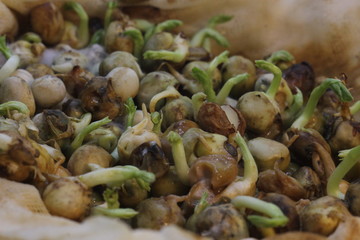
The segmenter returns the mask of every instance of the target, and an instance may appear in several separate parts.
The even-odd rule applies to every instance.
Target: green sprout
[[[340,151],[339,156],[341,161],[334,171],[330,176],[328,180],[327,187],[327,193],[328,195],[336,197],[340,199],[345,199],[345,195],[340,191],[339,186],[341,181],[344,177],[357,162],[359,161],[360,157],[360,146],[356,146],[356,147],[349,149]]]
[[[135,27],[136,28],[143,32],[146,32],[151,29],[154,28],[155,25],[147,20],[143,19],[133,19],[133,20]]]
[[[244,171],[243,180],[251,181],[252,182],[256,182],[258,177],[258,169],[255,160],[250,151],[244,139],[239,132],[237,132],[234,140],[240,149],[244,163]]]
[[[192,74],[196,80],[197,79],[200,82],[204,89],[204,91],[207,96],[208,101],[211,102],[215,102],[216,98],[216,94],[213,88],[213,85],[212,80],[206,72],[199,68],[195,67],[192,70]]]
[[[150,37],[156,33],[162,32],[165,31],[170,31],[175,28],[183,24],[183,22],[179,20],[170,19],[162,22],[152,27],[148,28],[148,29],[145,34],[145,36],[144,38],[146,43],[150,38]]]
[[[92,36],[89,42],[89,45],[98,44],[103,45],[105,34],[105,33],[104,29],[100,29],[96,31]]]
[[[338,79],[328,78],[327,79],[320,84],[320,85],[313,89],[311,93],[307,103],[304,109],[299,117],[293,123],[291,127],[299,129],[304,128],[311,118],[313,114],[318,102],[321,97],[326,91],[330,87],[336,94],[340,99],[341,101],[345,102],[352,101],[353,99],[352,95],[346,87],[341,80]]]
[[[19,111],[19,112],[24,114],[28,116],[30,115],[30,111],[27,106],[23,103],[18,101],[10,101],[0,104],[0,116],[6,115],[10,115],[10,111],[15,110]]]
[[[118,2],[116,1],[109,1],[107,5],[107,7],[104,18],[104,25],[105,31],[107,30],[109,25],[110,25],[112,18],[113,13],[114,11],[118,6]]]
[[[89,45],[95,44],[99,44],[103,45],[106,31],[111,22],[112,19],[112,15],[115,9],[118,7],[118,3],[115,1],[109,1],[107,5],[107,8],[105,12],[104,21],[104,29],[100,29],[95,32],[92,36],[89,42]]]
[[[179,35],[177,35],[174,40],[173,45],[174,45],[174,49],[173,51],[167,50],[149,50],[144,53],[143,56],[144,59],[157,60],[164,60],[173,62],[178,63],[184,61],[188,53],[189,47],[186,40]]]
[[[209,65],[209,68],[205,71],[199,68],[195,67],[192,69],[192,73],[195,79],[197,79],[201,84],[203,88],[209,102],[214,102],[220,104],[224,104],[226,99],[228,96],[232,88],[236,85],[249,78],[249,74],[246,73],[237,75],[228,80],[223,86],[216,96],[216,94],[213,88],[212,76],[216,67],[221,64],[225,62],[228,58],[229,51],[224,51],[219,55],[212,60]]]
[[[216,96],[215,92],[213,88],[213,84],[212,80],[215,69],[221,64],[228,60],[229,51],[224,51],[213,59],[209,64],[209,68],[205,71],[196,67],[192,68],[192,73],[193,77],[199,81],[203,87],[206,95],[207,95],[208,101],[213,102],[215,102],[216,98]]]
[[[88,44],[90,36],[89,35],[89,18],[86,12],[82,6],[82,5],[76,2],[72,1],[68,2],[65,2],[64,7],[65,10],[73,10],[79,16],[80,22],[78,28],[77,34],[78,42],[76,45],[76,48],[82,48],[86,46]]]
[[[196,230],[194,229],[193,229],[195,224],[196,224],[197,219],[198,215],[208,207],[210,206],[210,204],[207,199],[208,199],[208,192],[204,192],[201,197],[201,198],[197,204],[196,205],[194,211],[195,212],[191,215],[186,223],[186,228],[190,230]]]
[[[271,99],[275,99],[275,96],[277,92],[281,82],[282,76],[282,71],[278,67],[271,63],[267,61],[263,60],[256,60],[255,63],[256,67],[263,69],[272,73],[273,73],[274,77],[269,87],[266,92],[266,93]]]
[[[118,188],[114,187],[108,187],[103,193],[103,197],[106,202],[108,208],[111,209],[119,208],[120,206],[119,200],[118,197]]]
[[[2,54],[7,58],[5,59],[9,59],[12,55],[11,50],[7,47],[6,40],[6,36],[0,36],[0,50]]]
[[[130,37],[132,40],[134,44],[134,51],[133,55],[138,59],[140,59],[144,45],[144,40],[142,32],[138,29],[134,28],[129,28],[124,31],[124,33],[125,35]]]
[[[188,172],[189,174],[189,167],[186,158],[186,156],[181,136],[177,133],[171,130],[167,136],[167,140],[170,142],[174,160],[176,172],[181,182],[186,185],[189,185],[189,177]]]
[[[283,120],[283,122],[285,126],[290,126],[290,125],[298,115],[301,110],[303,106],[303,95],[301,90],[297,88],[296,89],[297,93],[293,95],[293,101],[291,105],[284,111]]]
[[[360,101],[356,101],[355,103],[351,105],[349,111],[350,109],[350,114],[353,115],[355,115],[358,111],[359,113],[360,107]]]
[[[278,206],[272,203],[266,202],[257,198],[249,196],[237,196],[231,201],[234,206],[239,209],[248,208],[268,216],[252,215],[247,216],[247,218],[251,223],[257,227],[262,228],[282,227],[286,225],[289,220],[284,214]]]
[[[152,131],[158,134],[161,134],[161,126],[163,119],[163,114],[156,111],[151,113],[151,120],[154,125],[152,130],[154,130]]]
[[[31,43],[41,43],[42,41],[41,37],[37,34],[32,32],[29,32],[25,33],[25,34],[21,36],[21,39]]]
[[[133,123],[135,115],[137,108],[137,107],[134,102],[132,98],[128,98],[124,104],[126,109],[127,115],[126,113],[127,118],[126,129],[129,127],[133,126]]]
[[[105,184],[110,187],[121,187],[126,180],[135,178],[140,187],[148,191],[150,190],[150,184],[155,181],[155,175],[152,173],[146,171],[140,170],[137,167],[128,165],[129,166],[118,166],[107,168],[102,168],[77,176],[80,181],[90,188],[94,187],[98,185],[102,185]]]
[[[284,70],[288,68],[295,60],[294,56],[287,51],[285,50],[282,50],[272,53],[270,57],[265,60],[277,66],[282,70]]]
[[[92,208],[92,213],[96,215],[104,215],[109,217],[125,219],[129,219],[132,218],[138,214],[138,212],[130,208],[121,208],[111,209],[100,206],[97,206]]]
[[[195,47],[201,47],[205,48],[208,52],[211,52],[210,39],[212,39],[216,41],[220,46],[224,47],[228,47],[230,45],[229,44],[226,38],[220,33],[216,30],[214,28],[219,24],[225,23],[229,21],[234,17],[230,16],[224,15],[220,15],[214,17],[210,19],[206,27],[202,29],[193,36],[190,42],[190,46]]]
[[[231,91],[234,86],[248,79],[250,75],[247,73],[242,73],[244,74],[239,74],[231,78],[225,83],[216,96],[215,102],[219,104],[224,104]]]
[[[92,131],[102,126],[111,122],[111,119],[108,117],[103,118],[103,119],[93,122],[85,127],[77,134],[75,138],[72,142],[70,146],[71,150],[71,152],[73,152],[82,145],[83,142],[86,136]]]
[[[198,93],[193,94],[191,99],[192,101],[194,112],[194,118],[196,122],[197,120],[198,113],[200,109],[200,108],[205,101],[206,101],[207,97],[207,95],[206,94],[202,92],[198,92]]]
[[[255,160],[250,151],[245,140],[238,131],[235,136],[234,140],[240,149],[244,165],[244,173],[242,177],[239,177],[219,194],[219,197],[226,197],[232,199],[236,196],[241,195],[245,195],[254,194],[256,187],[256,183],[258,179],[258,169]]]
[[[103,197],[106,203],[106,207],[102,206],[103,205],[97,206],[92,208],[92,214],[99,215],[104,215],[110,217],[125,219],[129,219],[137,215],[139,213],[138,212],[130,208],[120,208],[120,206],[118,198],[118,188],[114,187],[108,187],[103,193]]]
[[[6,43],[6,37],[4,36],[0,36],[0,51],[7,59],[7,60],[4,65],[0,68],[0,83],[5,79],[9,77],[18,67],[20,62],[20,58],[19,56],[15,54],[13,55],[11,51],[8,47]]]

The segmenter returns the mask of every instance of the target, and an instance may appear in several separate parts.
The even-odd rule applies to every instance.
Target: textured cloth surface
[[[87,218],[84,222],[80,223],[63,218],[50,215],[47,210],[37,190],[34,186],[28,184],[24,184],[0,178],[0,240],[76,240],[80,239],[85,240],[95,240],[99,239],[114,240],[165,240],[169,239],[176,240],[206,240],[206,238],[198,237],[175,226],[169,226],[164,228],[160,231],[146,230],[141,229],[133,230],[125,223],[120,220],[112,219],[100,216],[94,216]]]

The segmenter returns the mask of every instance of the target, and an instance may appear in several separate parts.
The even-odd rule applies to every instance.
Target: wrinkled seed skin
[[[294,231],[299,230],[300,225],[299,216],[299,215],[296,208],[296,202],[294,201],[290,198],[285,195],[280,194],[276,193],[268,193],[261,199],[267,202],[270,202],[278,206],[284,214],[286,216],[290,219],[286,226],[282,227],[280,231],[282,232],[289,231]]]
[[[204,130],[208,132],[215,133],[227,136],[238,131],[243,135],[245,131],[246,125],[245,120],[242,115],[238,110],[234,108],[240,120],[240,124],[238,126],[234,126],[229,120],[224,111],[218,104],[209,102],[205,102],[200,108],[198,114],[198,123],[200,127]]]
[[[285,173],[278,169],[272,170],[269,169],[259,173],[259,177],[257,182],[257,186],[258,190],[268,193],[274,192],[282,194],[287,196],[296,201],[306,197],[306,192],[304,188],[295,179],[290,176],[286,175]]]
[[[310,95],[311,90],[314,88],[315,84],[315,74],[313,69],[309,63],[305,62],[300,62],[302,63],[294,64],[283,72],[283,78],[285,79],[293,93],[296,92],[296,87],[300,89],[301,91],[306,97]]]
[[[107,116],[111,119],[113,119],[122,113],[122,105],[121,98],[117,97],[111,85],[110,80],[103,77],[95,77],[86,83],[86,84],[80,95],[82,106],[85,110],[90,112],[93,114],[94,120],[99,120]]]
[[[182,227],[185,223],[185,219],[182,215],[181,210],[177,204],[176,200],[171,199],[172,195],[167,197],[151,198],[146,199],[139,204],[137,210],[139,213],[134,219],[137,227],[140,228],[154,229],[158,230],[167,225],[174,224]]]
[[[3,152],[0,156],[0,176],[5,178],[11,180],[22,182],[29,179],[34,173],[34,169],[37,165],[36,158],[38,158],[40,154],[38,150],[33,147],[29,141],[25,138],[21,136],[16,132],[12,131],[0,131],[0,134],[3,134],[12,138],[12,142],[7,152]]]
[[[191,166],[189,172],[189,178],[191,183],[194,184],[202,180],[206,179],[210,182],[212,189],[216,192],[225,187],[231,183],[235,180],[238,173],[237,163],[235,159],[226,155],[220,154],[215,155],[210,155],[199,157]]]
[[[149,141],[151,142],[146,142],[140,145],[132,151],[128,161],[126,163],[137,167],[142,170],[148,171],[154,173],[157,179],[162,176],[168,171],[170,166],[168,161],[163,151],[159,145],[154,141]]]
[[[135,179],[129,179],[125,181],[125,182],[118,192],[119,198],[120,206],[124,208],[136,208],[137,205],[148,197],[148,193],[147,190],[139,186]]]
[[[55,4],[51,2],[48,2],[37,6],[31,10],[30,14],[30,18],[32,29],[41,36],[42,40],[46,43],[52,45],[59,43],[62,37],[65,28],[64,25],[64,20],[61,12],[59,8],[57,8]]]
[[[174,168],[170,168],[164,175],[156,179],[154,183],[152,184],[151,189],[151,196],[156,197],[171,195],[171,194],[180,196],[189,194],[189,187],[183,184],[176,173],[175,169]]]
[[[339,223],[345,220],[345,218],[351,216],[349,211],[341,200],[334,197],[329,196],[325,196],[314,200],[300,211],[300,222],[301,230],[320,234],[324,236],[328,236],[335,231]]]
[[[346,120],[339,123],[339,124],[336,128],[332,137],[330,138],[329,143],[333,152],[337,152],[341,150],[348,149],[355,147],[359,145],[360,145],[360,123],[357,121],[350,120]]]
[[[217,240],[235,240],[244,238],[249,237],[248,227],[246,221],[242,215],[238,212],[232,204],[224,204],[216,206],[210,206],[200,213],[195,224],[196,228],[196,232],[205,237],[209,237],[213,238]]]

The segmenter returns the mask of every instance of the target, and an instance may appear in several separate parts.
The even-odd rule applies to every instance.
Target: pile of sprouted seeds
[[[240,239],[248,237],[261,238],[289,232],[306,232],[329,237],[346,218],[360,215],[357,162],[360,158],[359,123],[353,117],[360,108],[359,103],[354,101],[343,79],[329,78],[317,83],[311,65],[305,62],[297,63],[289,52],[281,50],[254,62],[239,55],[230,56],[228,50],[214,56],[210,47],[215,43],[227,48],[228,43],[225,37],[216,30],[217,25],[231,20],[231,16],[216,16],[210,19],[207,25],[192,36],[186,36],[174,30],[183,23],[175,19],[154,23],[140,19],[131,19],[116,6],[116,2],[110,2],[103,19],[89,19],[81,5],[68,1],[61,9],[49,2],[35,7],[30,14],[30,30],[13,42],[1,36],[0,49],[3,59],[0,75],[0,155],[0,174],[3,178],[36,186],[49,212],[53,215],[81,221],[92,215],[102,215],[123,219],[134,228],[159,229],[167,225],[174,224],[201,235],[216,239]]]

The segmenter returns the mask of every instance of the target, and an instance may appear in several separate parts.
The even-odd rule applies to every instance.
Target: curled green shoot
[[[213,85],[211,77],[203,70],[199,68],[195,67],[192,70],[192,74],[194,78],[200,82],[204,89],[205,94],[207,95],[207,100],[210,102],[215,102],[216,100],[216,94],[213,88]]]
[[[215,40],[217,44],[223,47],[229,47],[230,44],[226,38],[216,30],[210,28],[206,28],[199,31],[198,34],[194,35],[190,42],[190,46],[195,47],[201,47],[205,48],[208,52],[211,52],[211,48],[209,42],[210,38],[211,39]]]
[[[76,118],[69,118],[71,119],[71,123],[72,127],[74,130],[74,135],[78,135],[83,129],[91,123],[92,115],[91,113],[86,113],[82,115],[80,119]]]
[[[228,60],[229,52],[230,51],[226,51],[228,50],[224,51],[217,56],[211,61],[207,70],[208,75],[211,77],[213,77],[215,69],[221,64],[227,61]]]
[[[178,20],[171,19],[162,22],[156,25],[155,30],[154,28],[154,33],[157,33],[165,31],[170,31],[177,27],[182,25],[183,23],[182,21]]]
[[[126,109],[127,115],[126,129],[133,126],[133,123],[135,115],[137,108],[137,107],[134,102],[132,98],[128,98],[124,104]]]
[[[214,102],[219,104],[223,104],[228,96],[233,86],[242,81],[246,79],[250,75],[246,74],[236,76],[229,81],[226,82],[218,94],[217,96],[214,90],[213,85],[212,78],[214,74],[215,69],[221,64],[228,60],[229,51],[224,51],[216,57],[211,61],[207,70],[205,71],[196,67],[192,68],[192,74],[194,78],[200,82],[203,88],[209,102]]]
[[[257,183],[256,182],[258,178],[258,169],[255,160],[252,155],[244,139],[238,131],[235,136],[234,140],[240,149],[244,163],[244,171],[243,180],[249,181],[255,183]]]
[[[256,60],[255,63],[256,67],[263,69],[272,73],[273,73],[274,77],[269,87],[266,92],[266,93],[271,99],[275,99],[275,96],[279,88],[281,82],[282,76],[282,71],[278,67],[271,63],[264,60]]]
[[[76,48],[81,48],[85,47],[88,43],[90,38],[89,29],[89,18],[86,12],[82,6],[82,5],[76,2],[72,1],[68,2],[65,2],[64,7],[65,10],[71,10],[75,12],[78,16],[80,20],[77,32],[78,44],[77,42]]]
[[[154,26],[149,26],[149,27],[146,32],[144,38],[146,43],[146,41],[148,41],[153,34],[165,31],[170,31],[177,27],[182,25],[183,23],[182,21],[178,20],[171,19],[162,22]]]
[[[189,185],[189,179],[188,172],[189,174],[189,169],[183,144],[182,137],[177,133],[171,130],[167,136],[167,140],[170,142],[175,165],[176,172],[181,182],[186,185]]]
[[[247,216],[247,218],[251,223],[257,227],[262,228],[282,227],[286,225],[289,220],[284,214],[278,206],[272,203],[266,202],[257,198],[249,196],[237,196],[231,201],[234,206],[239,209],[248,208],[268,216],[252,215]]]
[[[173,44],[174,46],[174,50],[149,50],[144,53],[143,56],[144,59],[157,60],[164,60],[179,63],[185,60],[189,52],[189,47],[186,40],[179,35],[177,35],[174,40]]]
[[[130,166],[118,166],[107,168],[102,168],[77,176],[80,181],[90,188],[99,185],[103,185],[105,184],[110,187],[121,187],[127,179],[134,179],[138,182],[140,186],[148,191],[150,190],[150,184],[155,181],[155,175],[152,173],[146,171],[140,170],[137,167],[128,165]]]
[[[235,76],[231,78],[227,81],[226,82],[216,96],[215,102],[219,104],[224,104],[226,100],[227,97],[229,96],[230,92],[234,86],[248,79],[249,78],[249,74],[247,73],[243,73],[245,74],[240,74]]]
[[[141,59],[142,56],[141,56],[144,45],[144,40],[142,32],[138,29],[134,28],[129,28],[124,31],[124,33],[125,35],[130,37],[133,41],[134,45],[134,50],[133,54],[137,59]]]
[[[112,16],[114,11],[118,6],[118,2],[116,1],[109,1],[107,5],[107,7],[104,18],[104,24],[105,32],[108,28],[108,27],[110,24],[112,20]]]
[[[82,145],[83,142],[86,136],[92,131],[102,126],[111,122],[111,118],[110,120],[109,117],[106,117],[98,121],[96,121],[88,125],[81,130],[72,142],[70,146],[71,148],[71,152],[73,152]]]
[[[295,121],[292,125],[293,126],[290,127],[299,129],[304,128],[311,118],[313,114],[319,100],[328,88],[331,88],[336,94],[340,99],[342,102],[346,102],[354,100],[351,94],[342,81],[338,79],[328,78],[327,79],[323,81],[320,85],[314,88],[311,93],[307,103],[304,109],[301,114]]]
[[[350,149],[344,150],[339,152],[339,156],[341,159],[340,163],[338,165],[330,176],[328,180],[327,187],[327,193],[328,195],[336,197],[343,200],[346,196],[340,191],[339,186],[341,181],[345,176],[351,169],[360,159],[360,146],[356,146],[356,147]]]
[[[284,70],[288,68],[295,60],[294,56],[287,51],[285,50],[280,50],[271,54],[271,56],[265,60],[273,64],[278,66],[281,70]]]
[[[154,28],[155,25],[147,20],[143,19],[133,19],[133,20],[135,27],[136,28],[143,32],[147,32],[150,29]]]
[[[195,47],[201,47],[205,48],[208,52],[211,52],[211,48],[210,39],[212,39],[216,41],[220,46],[224,47],[228,47],[229,43],[225,37],[220,33],[216,30],[214,28],[219,24],[225,23],[231,20],[232,16],[223,15],[219,15],[214,17],[210,19],[206,27],[202,29],[193,36],[190,42],[190,46]]]
[[[301,90],[297,88],[296,87],[297,93],[293,95],[293,102],[284,112],[283,121],[285,126],[290,126],[292,122],[293,122],[300,112],[303,106],[303,95]]]
[[[28,116],[30,115],[30,111],[27,106],[23,103],[18,101],[10,101],[0,104],[0,114],[1,116],[6,115],[10,115],[10,111],[11,111],[15,110]]]
[[[25,34],[21,36],[21,39],[31,43],[41,43],[42,41],[41,37],[37,34],[33,32],[29,32],[25,33]]]
[[[217,25],[225,23],[233,19],[233,16],[225,15],[219,15],[212,17],[208,22],[207,27],[212,28],[216,27]]]

